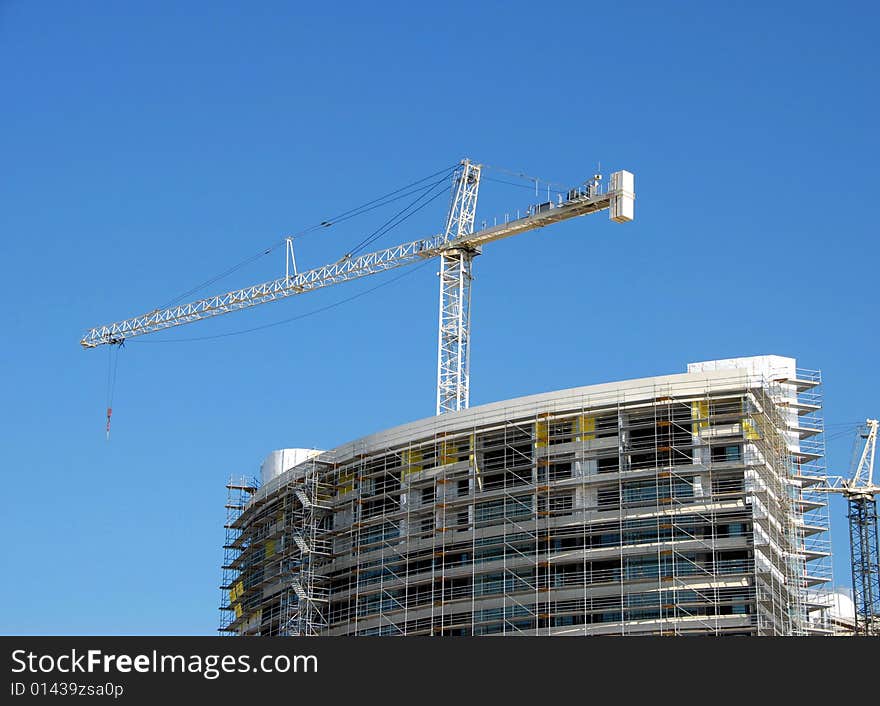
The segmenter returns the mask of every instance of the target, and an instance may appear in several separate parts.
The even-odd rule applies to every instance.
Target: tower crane
[[[865,442],[851,477],[830,476],[823,490],[840,494],[847,500],[850,535],[853,596],[855,607],[855,631],[857,635],[880,635],[880,556],[878,552],[878,527],[876,497],[880,489],[873,481],[873,470],[879,422],[875,419],[867,419],[861,435]]]
[[[127,339],[191,323],[363,277],[436,257],[440,259],[440,288],[436,410],[438,414],[467,408],[469,403],[470,313],[473,260],[486,244],[577,217],[609,209],[611,221],[623,222],[633,221],[634,175],[626,170],[612,173],[607,187],[603,186],[599,173],[583,184],[559,195],[557,202],[551,200],[530,206],[525,216],[474,231],[474,221],[483,166],[465,158],[454,170],[451,201],[443,231],[434,235],[354,257],[347,255],[335,262],[304,271],[297,271],[292,240],[287,238],[285,273],[283,277],[187,303],[150,311],[142,315],[90,329],[79,343],[86,349],[111,344],[120,344]]]

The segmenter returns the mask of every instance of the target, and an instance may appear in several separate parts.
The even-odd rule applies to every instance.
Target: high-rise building
[[[827,501],[817,489],[825,473],[819,372],[797,369],[795,360],[774,355],[689,364],[687,373],[594,385],[502,401],[417,421],[322,451],[290,449],[270,453],[259,479],[230,481],[221,631],[242,635],[716,634],[785,635],[822,632],[823,622],[810,617],[823,606],[820,593],[831,577]]]

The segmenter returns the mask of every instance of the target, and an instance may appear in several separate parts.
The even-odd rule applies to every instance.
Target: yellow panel
[[[230,604],[235,605],[243,593],[243,585],[242,581],[238,581],[234,583],[229,591],[229,596]]]
[[[234,583],[234,588],[236,591],[236,599],[242,596],[244,592],[243,583],[240,579],[235,585]]]
[[[355,475],[354,471],[340,473],[339,478],[340,489],[338,494],[343,495],[353,491],[355,486]]]
[[[276,544],[274,539],[270,540],[267,540],[265,544],[265,558],[268,558],[275,554],[275,550]]]
[[[239,605],[235,605],[234,609],[236,618],[240,618],[242,616],[243,612],[242,607]]]
[[[595,417],[592,415],[583,415],[575,419],[576,427],[575,441],[586,441],[595,439]]]
[[[745,438],[749,440],[756,440],[761,438],[759,433],[753,420],[748,418],[744,418],[742,422]]]
[[[535,429],[536,447],[538,448],[547,447],[549,439],[549,425],[547,421],[537,421],[535,424]]]
[[[700,429],[708,427],[709,405],[709,401],[699,401],[692,403],[692,420],[699,420],[692,424],[692,435],[698,435]]]
[[[457,445],[453,442],[443,439],[440,444],[440,460],[439,458],[440,465],[444,465],[457,462],[458,458],[457,451]]]
[[[401,474],[401,480],[404,480],[408,475],[419,472],[423,469],[422,460],[423,456],[422,449],[409,449],[401,451],[401,456],[403,468]]]

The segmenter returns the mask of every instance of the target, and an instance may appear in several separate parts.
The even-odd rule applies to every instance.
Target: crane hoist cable
[[[108,346],[107,392],[106,421],[106,437],[109,442],[110,434],[111,421],[118,369],[119,359],[119,355],[124,345],[124,341],[119,341],[118,343]]]
[[[553,191],[563,192],[569,187],[562,183],[527,174],[523,172],[492,165],[482,164],[484,169],[527,181],[533,184],[542,184],[546,186],[556,187]],[[490,177],[484,177],[484,178],[501,183],[505,183],[516,186],[521,186],[525,188],[533,188],[523,184],[519,184]],[[601,166],[598,170],[601,171]]]
[[[433,183],[431,187],[405,207],[393,215],[345,255],[350,257],[358,253],[381,237],[389,232],[447,192],[443,187],[431,196],[431,191],[447,183],[447,178],[445,177]],[[430,195],[425,202],[417,204]]]

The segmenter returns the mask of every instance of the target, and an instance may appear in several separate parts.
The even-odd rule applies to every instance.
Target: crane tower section
[[[469,399],[470,315],[473,258],[481,252],[479,246],[462,245],[444,251],[440,259],[439,331],[438,336],[437,414],[468,408]],[[482,167],[464,159],[458,172],[445,228],[445,243],[455,244],[473,233],[475,215]]]

